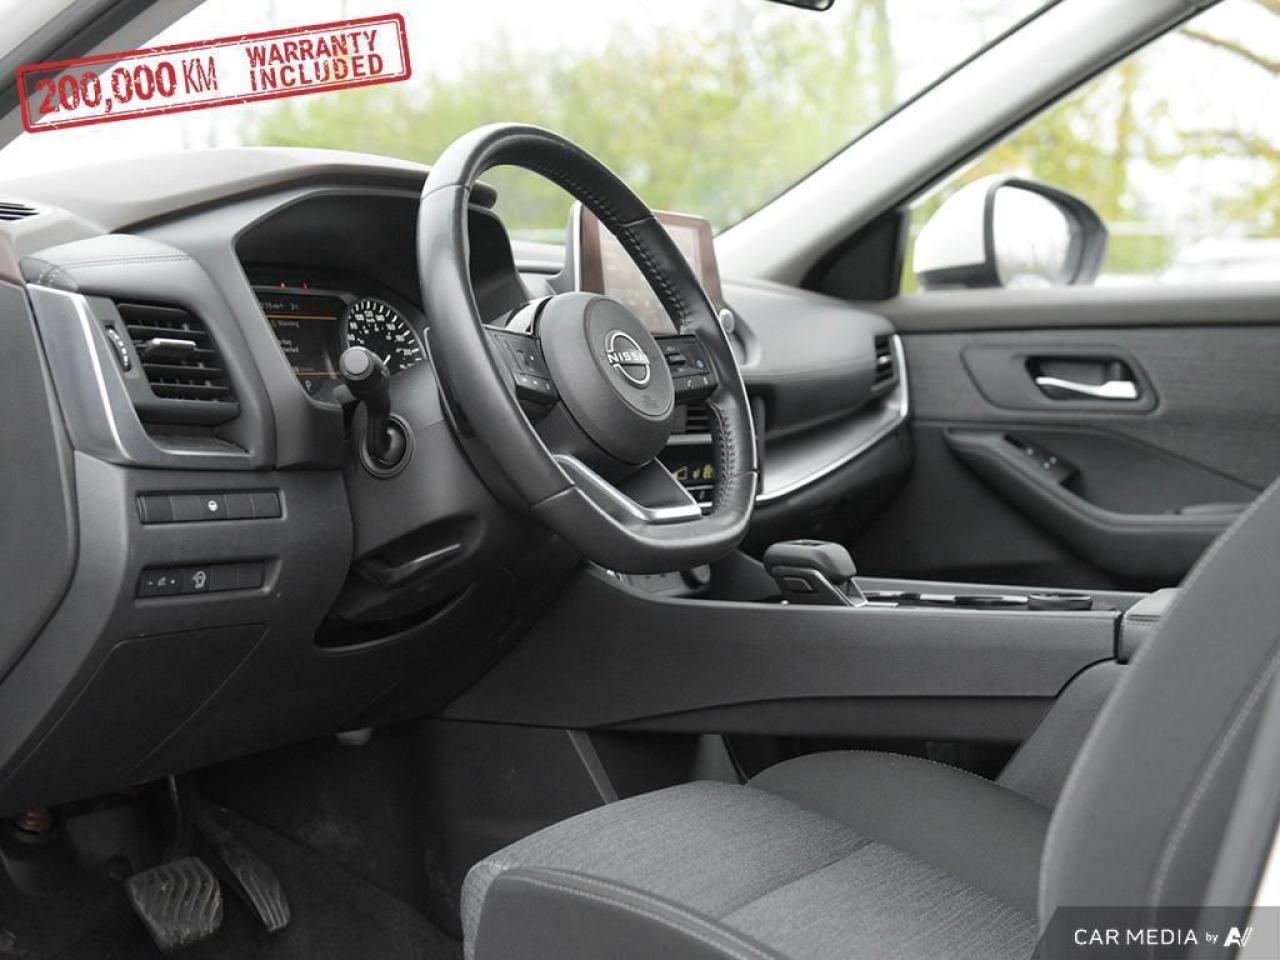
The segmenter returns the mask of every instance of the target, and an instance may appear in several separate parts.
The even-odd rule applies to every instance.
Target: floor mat
[[[268,934],[238,898],[224,886],[225,918],[221,929],[210,940],[170,955],[167,960],[352,960],[375,958],[382,960],[461,960],[461,943],[441,933],[414,909],[300,844],[246,821],[236,820],[236,832],[246,844],[274,867],[289,897],[293,921],[277,934]],[[0,960],[166,960],[129,908],[122,886],[95,886],[51,900],[6,896],[0,906]]]

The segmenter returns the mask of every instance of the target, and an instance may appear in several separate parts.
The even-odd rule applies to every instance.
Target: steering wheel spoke
[[[556,453],[552,456],[585,495],[602,510],[622,522],[662,525],[688,522],[702,517],[702,508],[659,460],[650,461],[618,483],[612,483],[571,454]]]

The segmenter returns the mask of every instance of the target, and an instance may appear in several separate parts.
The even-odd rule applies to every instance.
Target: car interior
[[[1087,197],[1023,175],[987,176],[952,194],[913,237],[911,204],[1005,136],[1205,6],[1178,0],[1060,0],[1004,33],[784,194],[723,233],[697,210],[655,211],[584,144],[515,118],[463,133],[430,165],[354,152],[262,146],[154,155],[143,164],[81,155],[73,168],[0,181],[0,478],[7,500],[0,514],[0,958],[183,957],[663,958],[1029,957],[1058,911],[1088,906],[1253,905],[1277,823],[1280,513],[1280,297],[1266,280],[1148,287],[1095,285],[1109,233]],[[492,171],[520,167],[574,198],[561,243],[512,236]],[[146,18],[92,28],[90,11],[32,34],[24,58],[135,46],[158,31]],[[1019,228],[1051,268],[1020,263]],[[919,292],[900,286],[909,245]],[[1052,281],[1024,287],[1018,272],[1047,269]]]

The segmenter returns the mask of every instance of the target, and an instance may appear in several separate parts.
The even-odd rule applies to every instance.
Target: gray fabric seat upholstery
[[[929,761],[892,755],[854,752],[805,757],[775,766],[745,787],[702,781],[614,803],[558,824],[501,851],[472,868],[464,889],[463,916],[469,957],[659,957],[833,958],[867,956],[1026,958],[1035,946],[1036,878],[1050,811],[988,781]],[[568,931],[579,940],[571,949],[562,940]],[[901,953],[886,952],[885,945],[901,942]]]
[[[473,867],[464,887],[466,950],[472,960],[726,960],[839,960],[843,958],[1030,957],[1039,933],[1064,906],[1157,907],[1203,903],[1280,664],[1280,488],[1275,483],[1212,547],[1189,576],[1157,632],[1136,654],[1085,741],[1052,813],[997,785],[927,762],[875,754],[826,754],[783,763],[743,786],[699,782],[607,805],[524,839]]]

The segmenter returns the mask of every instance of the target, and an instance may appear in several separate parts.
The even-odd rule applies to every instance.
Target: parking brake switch
[[[763,560],[766,570],[776,582],[785,600],[794,604],[860,606],[868,602],[855,580],[856,567],[847,549],[837,543],[815,540],[791,540],[773,544],[765,552]]]

